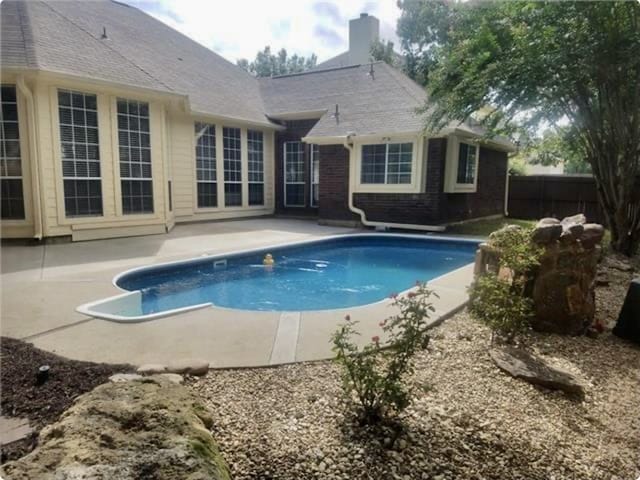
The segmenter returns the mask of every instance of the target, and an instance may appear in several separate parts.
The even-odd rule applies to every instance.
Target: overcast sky
[[[318,0],[123,0],[139,8],[234,62],[240,58],[253,59],[258,51],[270,44],[273,51],[285,47],[290,55],[294,53],[307,56],[315,52],[321,62],[348,49],[348,20],[366,12],[380,18],[381,39],[393,41],[398,45],[395,29],[400,12],[394,0],[344,0],[340,1]]]

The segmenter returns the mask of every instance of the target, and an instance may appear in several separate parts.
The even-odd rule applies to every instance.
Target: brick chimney
[[[379,19],[366,13],[361,13],[359,18],[353,19],[349,21],[349,60],[351,64],[361,64],[368,63],[371,58],[370,54],[371,44],[379,40]]]

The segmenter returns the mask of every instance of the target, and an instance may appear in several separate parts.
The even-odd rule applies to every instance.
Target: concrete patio
[[[380,332],[378,322],[393,312],[388,301],[350,309],[309,312],[260,312],[232,310],[212,307],[137,324],[121,324],[85,316],[74,311],[78,305],[121,293],[112,283],[112,278],[123,270],[144,265],[191,258],[203,254],[214,254],[304,240],[354,231],[344,228],[320,226],[311,221],[269,218],[213,223],[178,225],[170,234],[87,242],[31,246],[3,245],[1,253],[2,267],[1,281],[2,298],[0,331],[2,335],[25,340],[41,348],[70,358],[100,362],[141,364],[146,363],[167,363],[177,358],[201,358],[209,361],[212,368],[260,366],[326,358],[331,356],[330,336],[347,313],[360,322],[363,342]],[[472,277],[472,266],[466,266],[429,283],[441,298],[433,300],[436,311],[432,319],[436,321],[463,305],[467,299],[466,288]]]

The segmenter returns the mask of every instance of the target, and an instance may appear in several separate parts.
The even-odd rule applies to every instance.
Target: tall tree
[[[535,131],[544,122],[553,126],[562,120],[569,122],[580,154],[589,162],[596,181],[600,203],[606,215],[614,249],[628,255],[636,251],[640,242],[640,199],[634,195],[634,184],[640,171],[640,21],[640,5],[636,2],[458,2],[414,0],[400,1],[403,10],[398,29],[404,46],[411,48],[417,64],[423,66],[428,90],[435,107],[426,112],[428,127],[436,130],[450,120],[465,120],[482,107],[490,104],[496,108],[481,121],[493,132],[506,131],[518,124]]]
[[[317,58],[314,53],[309,57],[299,56],[295,54],[289,57],[286,50],[282,49],[276,54],[272,54],[270,46],[266,46],[263,51],[258,52],[254,61],[250,62],[246,59],[239,59],[236,64],[253,75],[260,77],[265,77],[289,74],[294,73],[298,73],[314,68],[317,62]]]

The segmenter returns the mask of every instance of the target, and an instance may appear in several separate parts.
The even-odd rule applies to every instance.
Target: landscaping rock
[[[143,376],[138,374],[122,373],[118,373],[113,375],[109,377],[109,381],[114,383],[118,383],[127,382],[135,380],[140,380],[144,377]]]
[[[157,375],[160,376],[158,377],[164,378],[172,382],[172,383],[181,384],[185,381],[184,380],[183,376],[178,374],[172,373],[162,373]]]
[[[548,244],[553,242],[559,239],[563,231],[563,227],[559,223],[555,224],[551,224],[547,223],[541,224],[539,221],[532,233],[532,239],[535,243],[542,244]]]
[[[566,229],[574,225],[582,225],[586,224],[587,220],[584,214],[580,213],[575,215],[566,217],[562,219],[561,223],[565,229]]]
[[[546,225],[556,225],[561,223],[558,219],[551,217],[547,217],[540,219],[537,224],[537,226]]]
[[[584,224],[584,230],[580,236],[579,239],[583,248],[590,249],[594,247],[601,242],[604,235],[604,227],[599,224],[590,223],[592,224]]]
[[[516,378],[522,379],[530,383],[542,386],[550,389],[561,390],[571,394],[584,395],[584,387],[572,374],[567,371],[550,366],[541,358],[523,350],[511,347],[491,349],[489,353],[494,363],[501,369]]]
[[[167,372],[170,373],[187,374],[191,375],[198,376],[206,375],[209,369],[209,362],[203,360],[195,359],[181,359],[183,360],[178,360],[169,364],[167,368]]]
[[[38,447],[28,455],[16,461],[4,464],[2,473],[13,480],[31,479],[56,480],[107,478],[115,480],[135,478],[225,480],[230,479],[228,468],[221,456],[215,442],[200,417],[208,418],[208,412],[193,393],[161,376],[150,376],[140,380],[104,384],[77,399],[76,403],[57,422],[41,430]]]
[[[160,364],[144,364],[137,368],[137,373],[143,375],[157,374],[162,373],[167,371],[167,366]]]

